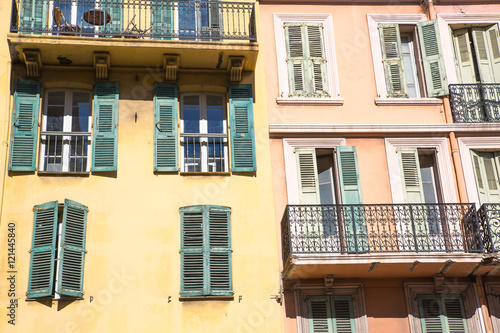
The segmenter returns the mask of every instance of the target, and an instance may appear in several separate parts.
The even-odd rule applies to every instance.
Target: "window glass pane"
[[[208,129],[208,133],[224,133],[223,122],[224,117],[223,112],[222,97],[213,95],[207,95],[207,115]]]
[[[493,153],[490,153],[486,155],[491,155],[484,158],[484,162],[487,179],[488,185],[489,190],[497,190],[497,183],[495,175],[497,171],[494,165]]]
[[[320,204],[334,204],[333,187],[332,171],[333,161],[333,151],[332,154],[324,155],[318,155],[317,158],[318,180],[319,185],[320,197]]]
[[[65,91],[59,92],[48,92],[47,109],[47,124],[46,131],[63,131],[64,108],[65,98]]]
[[[225,146],[224,142],[224,138],[212,138],[208,137],[208,164],[209,172],[220,172],[224,171],[225,158],[224,147]]]
[[[195,138],[185,137],[183,138],[184,150],[184,171],[189,172],[201,172],[201,153],[200,138]]]
[[[47,135],[42,143],[45,144],[45,157],[44,170],[51,172],[62,172],[62,136]]]
[[[72,132],[89,132],[89,127],[90,105],[90,94],[83,92],[73,92],[72,111]]]
[[[184,129],[184,133],[200,133],[200,109],[199,96],[184,96],[183,113]]]
[[[424,193],[425,203],[438,203],[434,173],[434,155],[426,155],[428,154],[423,155],[419,154],[420,167],[421,173],[422,184]]]
[[[419,97],[417,93],[416,84],[415,66],[413,56],[412,54],[413,50],[413,46],[412,41],[410,36],[401,36],[401,42],[403,62],[405,73],[407,85],[408,95],[410,97]]]

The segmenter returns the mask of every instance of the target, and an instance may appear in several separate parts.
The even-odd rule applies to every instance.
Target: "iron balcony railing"
[[[232,40],[241,40],[256,41],[255,7],[253,2],[226,2],[197,0],[177,1],[115,0],[13,0],[13,7],[11,25],[11,32],[17,32],[29,34],[42,34],[97,37],[110,38],[141,38],[167,40],[205,40],[209,41]]]
[[[493,83],[491,84],[453,84],[449,85],[450,95],[450,99],[454,121],[456,123],[492,122],[500,122],[500,84]]]
[[[478,215],[481,226],[484,231],[483,236],[483,241],[485,249],[488,253],[499,252],[500,250],[500,204],[483,204],[478,211]]]
[[[41,152],[40,157],[42,160],[42,167],[41,171],[50,172],[69,172],[84,173],[89,171],[89,158],[91,137],[91,133],[85,132],[41,132]]]
[[[284,260],[288,259],[291,254],[322,253],[370,253],[393,252],[483,252],[483,243],[477,213],[474,204],[373,204],[369,205],[287,205],[282,221],[282,235]]]

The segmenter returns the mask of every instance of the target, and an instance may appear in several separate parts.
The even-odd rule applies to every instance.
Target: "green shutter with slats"
[[[441,333],[445,332],[450,333],[468,333],[468,330],[463,303],[461,295],[449,294],[437,294],[433,295],[417,295],[420,316],[423,333]]]
[[[474,167],[477,188],[478,190],[481,204],[486,203],[496,203],[500,202],[500,183],[499,172],[498,153],[488,152],[479,152],[471,151],[472,159]]]
[[[319,189],[317,167],[315,148],[296,148],[295,153],[297,162],[297,166],[299,187],[299,198],[301,204],[320,204]]]
[[[498,25],[494,24],[486,29],[485,33],[486,33],[490,51],[491,53],[491,60],[493,71],[493,83],[497,83],[500,82],[500,39]],[[498,100],[499,95],[495,100]]]
[[[404,70],[402,54],[401,41],[399,27],[397,24],[378,24],[382,50],[382,54],[387,90],[387,97],[408,97],[405,74]]]
[[[359,175],[359,170],[357,160],[356,147],[352,146],[338,146],[336,150],[340,180],[339,178],[342,199],[342,203],[346,205],[358,205],[362,204],[362,197],[360,180]],[[346,206],[343,211],[344,225],[345,229],[348,252],[353,252],[358,253],[369,251],[368,245],[366,221],[362,206]]]
[[[463,301],[461,295],[449,295],[443,294],[444,312],[446,319],[447,328],[450,333],[467,333],[468,329],[465,314]]]
[[[177,132],[178,126],[178,87],[174,84],[155,82],[154,87],[155,94],[154,101],[154,149],[155,153],[154,158],[154,171],[163,172],[178,172],[178,136]]]
[[[61,236],[61,252],[59,256],[58,282],[56,290],[59,294],[67,296],[79,297],[83,297],[83,285],[86,236],[87,207],[79,203],[65,199]]]
[[[233,296],[232,287],[230,238],[230,208],[226,207],[208,206],[196,206],[184,207],[180,208],[181,218],[181,297],[209,295],[214,296]]]
[[[26,0],[22,2],[20,8],[20,15],[19,30],[24,31],[22,30],[28,31],[22,33],[35,34],[41,34],[41,31],[47,31],[47,20],[48,2],[39,0]]]
[[[40,82],[28,80],[22,80],[18,79],[15,83],[15,89],[13,110],[11,130],[10,149],[9,170],[16,171],[35,171],[35,166],[37,145],[38,125],[40,94]]]
[[[93,129],[92,152],[92,172],[117,171],[117,148],[118,122],[119,86],[119,82],[102,82],[95,84],[94,94],[93,115]]]
[[[173,35],[174,31],[174,8],[173,3],[160,1],[156,1],[151,3],[152,4],[151,17],[151,35],[153,39],[169,40],[172,38],[160,37],[156,37],[158,36]]]
[[[56,243],[57,235],[58,209],[58,202],[54,201],[40,205],[34,206],[34,219],[32,243],[30,253],[30,262],[29,279],[27,295],[28,298],[35,298],[51,296],[53,293],[53,289],[55,262]]]
[[[470,44],[468,29],[453,30],[453,36],[455,55],[455,59],[458,70],[461,78],[460,83],[476,83],[476,80],[474,66]]]
[[[398,148],[397,152],[399,159],[401,173],[402,179],[405,203],[425,203],[421,177],[418,154],[417,148]]]
[[[123,0],[106,0],[101,3],[101,9],[110,15],[111,19],[109,23],[100,27],[99,28],[101,32],[104,32],[116,34],[121,34],[125,28],[123,22]]]
[[[428,21],[420,22],[417,24],[422,56],[423,65],[428,97],[434,97],[446,95],[448,94],[448,87],[446,75],[446,71],[444,65],[444,59],[442,53],[442,48],[440,42],[437,20],[432,20]]]
[[[354,317],[352,296],[330,296],[324,295],[322,296],[307,296],[306,301],[308,315],[309,333],[356,333],[355,326]]]
[[[289,97],[305,97],[307,94],[306,84],[307,76],[306,72],[308,67],[305,48],[306,47],[304,30],[302,24],[298,23],[285,23],[285,31],[287,55],[286,59],[288,70],[289,92]]]
[[[308,80],[310,80],[310,90],[312,97],[322,97],[328,95],[328,84],[327,77],[326,58],[324,48],[323,26],[320,24],[308,24],[306,27],[308,48],[307,49],[309,57],[309,67],[308,71],[309,75]]]
[[[474,42],[474,46],[475,50],[476,60],[478,67],[480,78],[481,83],[494,83],[493,71],[491,59],[491,55],[489,46],[488,37],[486,33],[486,28],[482,27],[472,27],[472,38]]]
[[[233,172],[256,172],[256,156],[255,147],[254,124],[253,107],[252,84],[246,84],[244,85],[233,85],[229,86],[229,96],[231,144],[231,162]]]

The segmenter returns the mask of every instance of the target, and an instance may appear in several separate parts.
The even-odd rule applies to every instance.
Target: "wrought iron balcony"
[[[449,85],[450,95],[450,99],[454,121],[456,123],[490,122],[500,122],[500,83],[494,83],[490,84],[453,84]]]
[[[349,253],[358,254],[362,253],[417,252],[422,253],[445,252],[468,252],[481,253],[483,249],[482,235],[476,210],[474,204],[375,204],[371,205],[287,205],[282,221],[282,235],[284,259],[288,259],[290,255],[298,254],[337,253]]]
[[[486,251],[490,253],[500,251],[500,204],[483,204],[478,211],[478,215],[481,226],[484,231],[483,243]]]
[[[11,32],[18,32],[28,34],[39,34],[76,36],[154,39],[167,40],[204,40],[208,41],[235,40],[256,41],[254,2],[227,2],[196,0],[178,1],[106,0],[13,0],[13,6],[11,26]]]

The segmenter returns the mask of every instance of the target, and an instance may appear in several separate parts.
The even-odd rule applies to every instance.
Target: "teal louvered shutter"
[[[352,296],[331,296],[333,320],[334,328],[334,333],[356,333],[355,327]]]
[[[352,146],[338,146],[336,150],[340,180],[340,185],[342,201],[343,205],[354,205],[345,207],[343,211],[345,229],[348,252],[362,253],[368,251],[368,245],[366,221],[362,204],[362,197],[357,158],[356,147]]]
[[[467,333],[468,331],[467,323],[465,315],[464,306],[461,295],[449,295],[443,294],[442,297],[443,298],[444,312],[445,317],[447,326],[447,332],[454,333]]]
[[[309,59],[309,67],[308,71],[310,74],[308,79],[310,80],[310,90],[312,97],[320,97],[329,96],[328,91],[327,69],[326,65],[327,65],[324,47],[323,24],[309,24],[306,26],[307,36],[307,48]]]
[[[316,156],[314,148],[296,148],[295,153],[297,161],[298,178],[299,186],[299,194],[300,204],[304,205],[309,204],[320,204],[320,199]]]
[[[19,30],[24,31],[23,33],[41,34],[42,31],[47,31],[48,29],[47,20],[48,2],[39,0],[24,0],[21,2],[20,15],[20,19]]]
[[[190,207],[184,207],[180,209],[181,217],[181,287],[180,296],[182,297],[203,295],[205,290],[207,289],[205,276],[207,261],[204,257],[204,227],[203,206],[192,206]]]
[[[287,56],[286,60],[288,69],[289,93],[289,97],[304,97],[307,95],[306,82],[306,72],[308,65],[306,59],[306,53],[305,49],[306,45],[305,38],[305,30],[302,23],[285,23],[285,33]]]
[[[445,332],[445,327],[444,316],[440,295],[417,295],[417,299],[419,308],[419,311],[423,333],[441,333]]]
[[[155,148],[154,167],[154,172],[178,172],[178,136],[177,132],[178,126],[178,90],[176,84],[162,83],[155,82],[154,87],[155,94],[154,101],[154,144]]]
[[[93,121],[92,159],[92,172],[117,171],[117,144],[118,124],[119,82],[101,82],[95,84],[94,94]]]
[[[83,297],[83,287],[84,267],[86,235],[87,207],[79,203],[66,199],[65,200],[63,215],[61,238],[61,251],[59,258],[58,282],[56,290],[59,294],[67,296],[79,297]]]
[[[442,48],[440,41],[437,20],[432,20],[428,21],[420,22],[417,24],[422,56],[423,65],[428,97],[433,97],[448,95],[448,85],[446,76],[446,72],[444,64],[444,59],[442,53]]]
[[[109,14],[111,18],[110,22],[106,25],[100,27],[101,32],[105,32],[115,34],[120,34],[124,31],[123,16],[123,0],[105,0],[100,2],[102,11],[103,10]]]
[[[33,236],[30,254],[30,266],[27,298],[35,298],[51,296],[53,292],[54,273],[58,218],[58,202],[54,201],[40,205],[34,206],[34,217]]]
[[[306,301],[307,305],[308,317],[309,329],[309,333],[335,333],[332,318],[332,312],[331,303],[328,296],[308,296]]]
[[[174,32],[174,7],[172,2],[162,1],[155,1],[151,2],[152,6],[151,15],[151,35],[153,39],[171,40],[171,37],[157,37],[160,36],[172,36]]]
[[[233,85],[229,86],[229,99],[231,131],[231,162],[233,172],[256,172],[256,157],[255,146],[254,123],[253,108],[252,85],[247,83],[246,85]]]
[[[9,170],[16,171],[35,171],[35,166],[37,145],[38,125],[40,94],[40,82],[28,80],[22,80],[18,79],[15,83],[15,90],[11,132]]]
[[[408,97],[405,73],[403,63],[401,43],[401,39],[398,24],[378,24],[382,50],[382,54],[387,90],[387,97],[395,98],[396,97]]]
[[[209,289],[207,294],[218,296],[233,296],[232,285],[231,261],[230,226],[230,207],[206,206],[205,214],[207,215],[206,221],[208,225],[208,237],[205,237],[205,247],[208,247],[209,254],[208,258],[209,278]]]

